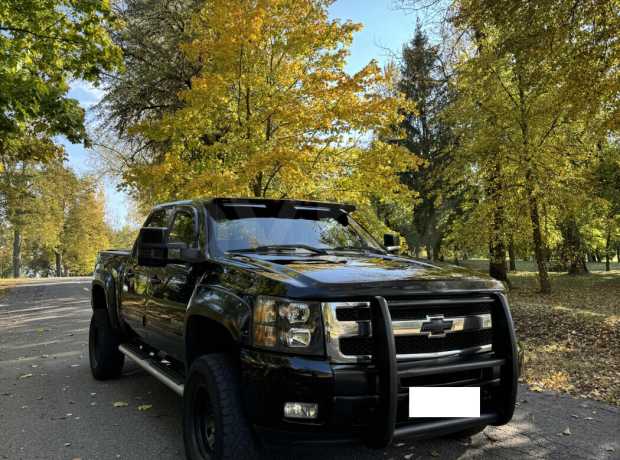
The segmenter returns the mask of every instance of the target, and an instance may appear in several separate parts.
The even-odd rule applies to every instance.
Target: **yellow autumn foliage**
[[[374,60],[352,76],[343,69],[353,35],[361,25],[328,19],[329,0],[208,0],[193,22],[193,40],[182,48],[190,60],[203,68],[191,82],[191,88],[181,93],[184,107],[159,119],[134,126],[134,133],[167,145],[164,154],[156,161],[134,167],[126,173],[126,180],[136,185],[140,202],[147,206],[166,200],[208,196],[254,196],[258,197],[324,199],[354,202],[369,211],[371,200],[411,205],[415,193],[401,183],[399,173],[417,168],[417,157],[391,141],[400,122],[399,109],[409,106],[392,87],[395,76],[392,68],[381,69]]]

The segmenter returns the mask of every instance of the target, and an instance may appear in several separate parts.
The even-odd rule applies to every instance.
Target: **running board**
[[[169,370],[155,358],[130,345],[119,345],[118,350],[150,374],[179,395],[183,397],[184,385],[179,376],[173,374],[176,374]]]

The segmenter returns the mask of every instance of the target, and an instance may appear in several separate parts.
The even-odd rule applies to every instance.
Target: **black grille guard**
[[[417,363],[397,361],[395,343],[391,317],[386,298],[376,296],[371,303],[371,318],[373,334],[373,363],[377,370],[378,405],[374,422],[368,429],[366,441],[369,446],[377,448],[387,447],[394,439],[405,437],[411,438],[443,435],[482,425],[501,425],[510,421],[514,412],[517,393],[517,382],[519,370],[517,344],[511,317],[505,295],[491,292],[497,299],[493,323],[493,327],[498,333],[494,334],[493,345],[493,357],[475,357],[446,365],[437,364],[423,365]],[[502,397],[492,412],[482,412],[479,418],[451,418],[407,424],[397,424],[397,412],[400,382],[401,378],[418,376],[444,374],[455,372],[497,367],[501,369],[499,378]]]

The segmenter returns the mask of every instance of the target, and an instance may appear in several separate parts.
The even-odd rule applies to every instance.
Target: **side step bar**
[[[138,349],[129,345],[120,344],[118,350],[147,372],[171,389],[180,396],[183,396],[184,389],[184,385],[180,379],[171,372],[167,370],[165,365],[159,363],[157,359],[152,357]]]

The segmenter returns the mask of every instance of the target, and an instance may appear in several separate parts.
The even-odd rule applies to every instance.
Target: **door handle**
[[[152,276],[149,280],[151,285],[158,285],[162,283],[162,281],[156,276]]]

